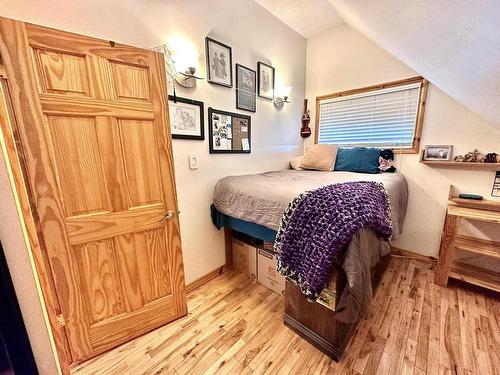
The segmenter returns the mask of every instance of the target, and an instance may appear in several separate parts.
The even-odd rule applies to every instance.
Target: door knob
[[[173,219],[175,214],[175,212],[170,210],[166,212],[162,220],[162,221],[169,220]]]

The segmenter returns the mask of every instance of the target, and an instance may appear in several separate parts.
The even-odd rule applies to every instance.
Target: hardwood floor
[[[356,333],[339,363],[334,362],[285,327],[282,322],[284,303],[283,298],[233,270],[227,272],[188,294],[189,315],[89,361],[73,369],[72,374],[252,374],[427,374],[500,374],[500,295],[465,284],[451,283],[447,289],[434,285],[434,271],[430,263],[393,257],[371,305],[368,319],[360,322]]]

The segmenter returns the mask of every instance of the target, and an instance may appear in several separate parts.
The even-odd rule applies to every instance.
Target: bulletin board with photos
[[[209,153],[251,153],[251,117],[245,115],[223,111],[211,108],[208,109],[209,131]]]

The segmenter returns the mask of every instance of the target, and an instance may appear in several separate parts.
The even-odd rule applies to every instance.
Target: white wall
[[[150,48],[163,43],[174,35],[180,35],[195,45],[200,55],[197,75],[205,76],[204,38],[208,35],[232,46],[233,64],[237,62],[255,70],[259,60],[272,64],[276,69],[276,85],[292,86],[291,99],[295,105],[287,104],[281,112],[275,110],[271,101],[258,98],[256,114],[235,110],[235,88],[228,89],[201,81],[195,90],[178,89],[176,94],[205,102],[205,124],[209,107],[252,115],[252,153],[243,155],[208,155],[208,132],[206,127],[206,141],[173,140],[173,145],[181,225],[181,232],[186,282],[190,282],[225,264],[223,233],[215,229],[211,223],[209,213],[214,185],[219,178],[233,174],[244,174],[285,168],[291,156],[301,154],[303,143],[299,135],[300,119],[305,88],[305,72],[306,42],[304,38],[286,26],[252,0],[169,0],[138,0],[134,1],[114,0],[48,0],[40,1],[18,0],[1,0],[0,16],[12,18],[96,37],[146,48]],[[14,241],[9,234],[21,229],[12,214],[0,220],[0,231],[14,279],[26,323],[34,329],[30,333],[41,374],[54,374],[54,363],[39,306],[35,303],[36,293],[33,280],[27,274],[29,266],[26,250],[20,241]],[[188,169],[188,154],[195,152],[199,157],[200,168],[194,172]],[[11,192],[7,181],[3,176],[0,180],[0,195],[3,204]],[[23,302],[33,300],[31,307]]]
[[[309,101],[313,120],[316,96],[416,76],[417,73],[377,45],[346,25],[341,25],[308,40],[307,51],[306,97]],[[429,167],[419,162],[419,155],[400,155],[396,156],[398,170],[406,176],[409,186],[409,205],[402,236],[395,242],[394,246],[431,256],[437,256],[447,201],[447,197],[450,184],[456,185],[461,191],[478,193],[489,199],[495,172],[489,171],[457,170]],[[466,108],[431,84],[429,90],[426,105],[421,144],[454,144],[456,153],[464,154],[475,147],[485,152],[500,152],[500,130],[484,121],[476,114]],[[491,237],[493,230],[492,226],[463,228],[468,231],[474,231],[477,236]],[[306,148],[313,140],[312,136],[306,143]]]

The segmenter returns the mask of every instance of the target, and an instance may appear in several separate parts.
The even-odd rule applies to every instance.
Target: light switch
[[[189,167],[191,170],[195,170],[198,169],[198,158],[197,154],[193,153],[189,155]]]

